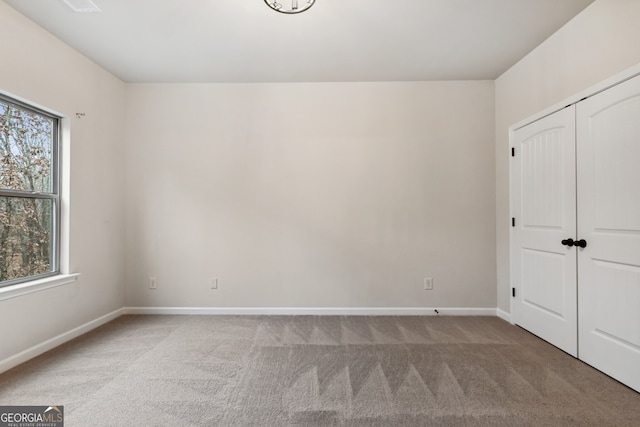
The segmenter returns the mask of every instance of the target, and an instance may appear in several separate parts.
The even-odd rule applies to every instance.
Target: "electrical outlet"
[[[424,279],[424,290],[433,290],[433,278],[427,277],[425,278]]]
[[[214,290],[218,289],[218,279],[216,278],[211,278],[210,281],[210,289]]]
[[[156,278],[152,277],[150,278],[149,279],[149,289],[157,289]]]

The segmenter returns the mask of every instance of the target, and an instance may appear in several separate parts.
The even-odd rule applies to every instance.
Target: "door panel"
[[[634,78],[577,104],[578,151],[578,238],[587,240],[587,248],[578,249],[579,307],[579,358],[635,389],[640,391],[640,78]]]
[[[517,153],[512,163],[512,213],[516,220],[516,227],[512,229],[512,282],[517,291],[513,303],[514,322],[572,355],[577,356],[576,260],[576,249],[561,244],[562,239],[575,238],[576,233],[575,130],[575,107],[569,107],[515,131],[512,140]]]
[[[627,344],[640,348],[640,322],[628,322],[624,319],[634,318],[638,316],[638,301],[640,301],[640,288],[638,284],[640,280],[640,268],[612,262],[593,260],[593,269],[595,276],[593,281],[594,293],[594,299],[599,302],[595,307],[595,314],[594,331],[622,344]]]
[[[522,255],[522,273],[521,278],[522,302],[543,311],[549,315],[564,319],[564,302],[565,255],[561,255],[538,250],[523,248],[521,253]]]

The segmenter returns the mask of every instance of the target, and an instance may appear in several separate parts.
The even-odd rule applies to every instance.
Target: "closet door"
[[[579,358],[635,389],[640,391],[640,78],[636,77],[577,104],[578,153],[578,239],[584,239],[588,245],[584,248],[578,248],[579,312]]]
[[[512,145],[515,149],[515,156],[512,160],[511,173],[512,214],[515,219],[515,226],[512,230],[511,255],[512,281],[515,291],[512,307],[512,312],[515,323],[574,356],[577,356],[577,337],[576,250],[566,241],[576,237],[575,107],[571,106],[517,130],[512,135]]]

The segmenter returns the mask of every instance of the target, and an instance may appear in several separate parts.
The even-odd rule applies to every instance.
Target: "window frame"
[[[0,291],[15,285],[22,284],[61,274],[60,258],[61,244],[61,180],[61,145],[62,123],[63,118],[37,107],[0,93],[0,102],[21,109],[40,115],[52,120],[53,124],[52,139],[51,172],[51,192],[41,192],[0,188],[0,197],[10,197],[18,199],[29,199],[50,200],[52,204],[52,215],[50,235],[50,270],[43,273],[7,280],[0,282]]]

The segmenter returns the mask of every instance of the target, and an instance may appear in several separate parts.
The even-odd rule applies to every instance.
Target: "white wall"
[[[70,155],[72,159],[70,200],[71,204],[69,270],[83,274],[75,283],[7,300],[0,301],[0,361],[122,307],[124,303],[124,213],[122,189],[124,188],[123,169],[124,84],[15,11],[0,1],[0,91],[28,100],[69,117],[72,136]],[[86,116],[81,120],[75,119],[75,112],[84,112]]]
[[[495,81],[496,125],[496,204],[498,308],[509,313],[510,307],[509,260],[508,255],[509,233],[509,215],[508,172],[509,168],[508,127],[537,112],[553,105],[627,68],[640,63],[640,26],[637,21],[640,16],[640,0],[597,0],[580,14]]]
[[[127,87],[126,277],[128,306],[272,307],[495,307],[495,235],[493,81],[466,82],[191,85],[134,84]],[[423,277],[434,277],[435,291],[422,290]],[[219,290],[208,290],[208,278],[219,278]],[[156,276],[158,290],[147,290],[147,278]]]

